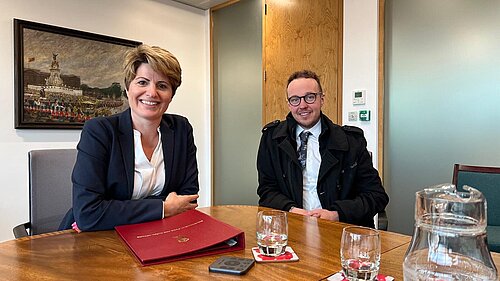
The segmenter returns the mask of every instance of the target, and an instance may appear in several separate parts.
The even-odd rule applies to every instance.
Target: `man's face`
[[[307,103],[303,97],[310,93],[319,93],[320,91],[318,83],[314,79],[310,78],[299,78],[294,80],[288,85],[287,90],[287,95],[288,99],[294,96],[301,97],[300,102],[297,106],[293,106],[288,102],[289,109],[297,123],[305,129],[308,129],[312,127],[319,121],[320,117],[321,108],[324,102],[323,94],[316,95],[316,99],[312,104]]]

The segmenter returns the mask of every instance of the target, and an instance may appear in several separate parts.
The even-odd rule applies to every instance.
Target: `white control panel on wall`
[[[354,90],[353,93],[353,105],[365,105],[366,101],[366,90]]]

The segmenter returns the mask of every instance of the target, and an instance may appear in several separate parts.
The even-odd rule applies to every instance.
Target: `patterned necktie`
[[[301,143],[298,152],[298,159],[301,165],[301,166],[303,170],[306,166],[307,150],[307,146],[308,138],[311,134],[312,133],[308,131],[304,131],[299,134],[299,136]]]

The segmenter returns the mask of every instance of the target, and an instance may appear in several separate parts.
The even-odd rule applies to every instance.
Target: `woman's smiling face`
[[[127,94],[130,108],[131,108],[133,122],[141,122],[141,120],[156,121],[160,122],[162,116],[166,111],[173,97],[173,90],[168,78],[166,76],[156,72],[152,69],[150,65],[146,63],[142,63],[137,69],[135,78],[131,82]]]

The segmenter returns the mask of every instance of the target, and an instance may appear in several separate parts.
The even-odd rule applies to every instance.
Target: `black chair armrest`
[[[379,213],[378,214],[378,229],[381,230],[387,230],[388,228],[388,220],[386,211],[385,210]]]
[[[28,221],[27,223],[21,224],[13,228],[13,233],[16,239],[19,238],[23,237],[27,237],[28,235],[28,231],[26,230],[31,228],[31,225]]]

